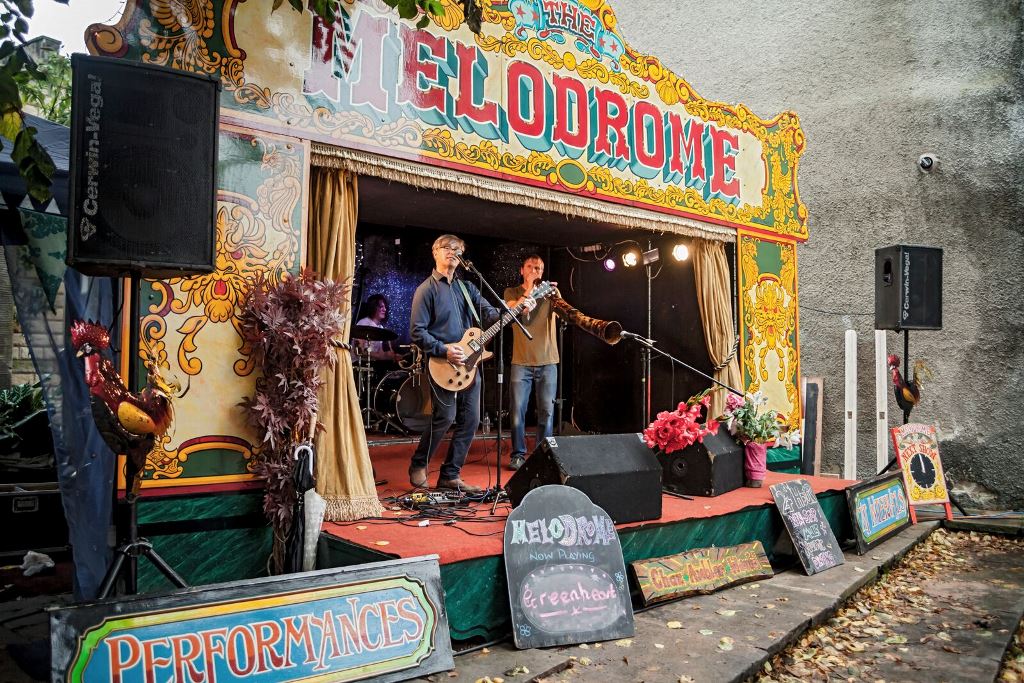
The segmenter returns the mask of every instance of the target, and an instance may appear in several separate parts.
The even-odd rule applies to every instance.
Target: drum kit
[[[371,342],[389,344],[397,340],[398,335],[389,329],[366,325],[357,325],[352,328],[351,336],[353,340],[361,340],[366,343],[353,345],[354,371],[356,376],[364,426],[369,431],[378,431],[386,434],[390,430],[405,435],[422,432],[429,427],[432,409],[430,392],[423,355],[417,345],[397,345],[395,362],[371,360]]]

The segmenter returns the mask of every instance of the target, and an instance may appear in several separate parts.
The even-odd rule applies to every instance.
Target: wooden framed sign
[[[51,611],[52,680],[85,683],[120,681],[201,681],[262,683],[292,681],[398,681],[454,668],[437,556],[431,556],[185,589],[165,594],[80,604]]]
[[[812,575],[844,563],[844,557],[835,536],[809,483],[804,479],[796,479],[770,486],[770,491],[782,516],[785,525],[807,574]]]
[[[856,538],[858,554],[862,554],[910,525],[910,510],[901,473],[892,473],[849,487],[846,492]]]
[[[774,574],[760,540],[735,546],[716,548],[703,548],[669,556],[632,562],[631,566],[642,594],[644,605],[697,594],[707,594],[724,588],[759,579],[771,578]]]
[[[515,644],[522,649],[624,638],[634,635],[633,610],[620,543],[612,519],[577,488],[548,484],[530,491],[507,518],[504,539],[504,554]]]
[[[910,423],[890,430],[898,465],[902,473],[910,507],[910,517],[913,524],[917,521],[914,506],[929,504],[943,504],[945,509],[946,519],[952,519],[949,497],[937,443],[935,426],[916,423]]]

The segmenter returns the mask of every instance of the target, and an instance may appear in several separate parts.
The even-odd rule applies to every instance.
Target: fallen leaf
[[[504,675],[509,676],[526,675],[530,673],[530,670],[526,667],[522,665],[518,665],[506,671],[505,670]]]
[[[670,621],[665,624],[670,629],[682,629],[683,625],[678,621]]]
[[[491,651],[487,647],[483,647],[480,651],[480,654],[490,654]]]
[[[716,610],[717,614],[728,617],[734,616],[736,614],[736,610],[721,609]]]
[[[853,567],[856,572],[863,573],[865,570],[862,568],[858,566],[855,566]]]
[[[758,612],[754,612],[753,616],[758,619],[760,619],[764,618],[764,615],[763,614]]]
[[[358,530],[364,530],[368,528],[368,526],[366,525],[357,525],[355,528]]]
[[[589,666],[592,662],[592,660],[586,657],[581,657],[578,661],[581,665],[585,666]]]
[[[698,631],[701,635],[708,636],[713,634],[714,633],[712,630],[708,629],[702,629]]]
[[[390,544],[390,542],[385,540],[375,541],[375,545],[380,546],[386,546]]]
[[[904,644],[908,642],[906,637],[896,635],[898,636],[893,636],[886,638],[884,642],[891,644]]]
[[[586,643],[583,643],[579,645],[580,650],[581,649],[589,649],[590,647],[590,645]]]
[[[632,639],[622,639],[615,641],[615,645],[625,648],[630,648],[633,642]]]
[[[725,651],[729,651],[733,650],[734,646],[734,640],[727,636],[723,636],[720,640],[718,644],[718,649]]]
[[[655,643],[654,646],[657,649],[664,649],[664,644],[659,643]]]
[[[937,638],[944,641],[949,642],[953,639],[951,637],[946,631],[941,631],[936,634]]]

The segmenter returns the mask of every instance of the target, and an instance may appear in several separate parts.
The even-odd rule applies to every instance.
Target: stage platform
[[[491,515],[492,504],[476,504],[455,523],[433,520],[425,527],[415,514],[387,501],[409,494],[407,470],[414,445],[409,443],[377,444],[369,451],[379,480],[387,480],[378,486],[378,494],[385,502],[386,518],[323,525],[318,548],[318,568],[346,566],[360,563],[433,554],[439,555],[452,639],[496,638],[509,630],[508,596],[502,557],[504,522],[511,507],[505,502]],[[664,494],[662,518],[617,526],[626,563],[702,547],[731,545],[760,540],[773,563],[789,563],[791,558],[779,556],[775,545],[786,531],[768,490],[769,485],[798,477],[792,475],[768,472],[764,488],[742,488],[714,498],[696,497],[691,501]],[[807,476],[839,541],[852,536],[844,491],[852,482],[837,479]],[[483,487],[494,486],[496,442],[493,437],[476,440],[462,473],[464,480]],[[439,460],[431,462],[429,484],[436,483]],[[505,459],[511,450],[507,439],[502,446]],[[503,483],[513,474],[503,470]]]

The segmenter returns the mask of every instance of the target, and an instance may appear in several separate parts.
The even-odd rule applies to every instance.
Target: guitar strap
[[[478,313],[474,304],[462,279],[457,279],[456,281],[466,301],[472,318],[478,327],[482,326]]]

